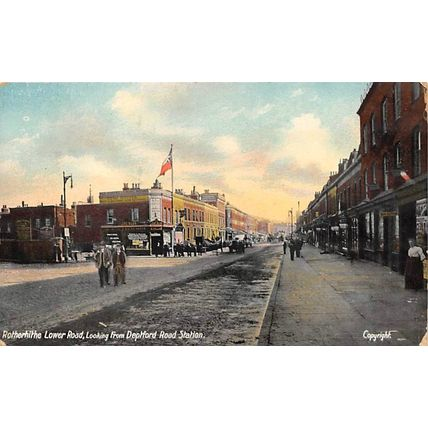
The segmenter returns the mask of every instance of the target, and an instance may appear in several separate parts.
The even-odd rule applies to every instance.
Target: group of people
[[[303,246],[303,240],[299,237],[294,238],[293,236],[289,239],[284,238],[283,247],[283,251],[285,255],[287,252],[287,247],[289,248],[290,258],[290,260],[294,261],[294,256],[296,255],[299,259],[301,256],[301,250]]]
[[[100,284],[101,287],[105,287],[106,285],[110,285],[110,268],[113,272],[113,276],[114,286],[118,286],[120,281],[121,284],[126,284],[126,254],[122,245],[118,244],[111,250],[106,246],[104,242],[101,242],[100,245],[95,254],[95,264],[99,274]]]

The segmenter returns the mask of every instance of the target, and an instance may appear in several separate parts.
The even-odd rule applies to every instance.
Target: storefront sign
[[[380,215],[382,217],[396,217],[394,216],[398,215],[397,211],[383,211],[385,212],[381,212]]]
[[[146,233],[129,233],[128,235],[128,239],[131,241],[143,241],[147,240],[148,237]]]

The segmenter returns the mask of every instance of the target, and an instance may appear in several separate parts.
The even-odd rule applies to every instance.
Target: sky
[[[174,149],[174,187],[189,192],[194,185],[200,193],[207,189],[225,194],[227,201],[250,214],[279,222],[287,221],[288,209],[297,210],[299,200],[302,211],[328,179],[329,173],[336,170],[339,160],[347,157],[359,143],[359,122],[357,112],[366,83],[9,83],[0,85],[0,204],[14,207],[24,201],[30,205],[45,204],[59,204],[62,191],[62,171],[73,175],[74,187],[67,190],[67,201],[86,201],[90,183],[97,202],[99,192],[120,190],[125,183],[139,182],[141,188],[151,187],[172,144]],[[165,188],[170,188],[170,172],[159,179]]]

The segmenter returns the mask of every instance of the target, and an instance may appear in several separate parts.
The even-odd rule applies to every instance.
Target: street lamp
[[[63,173],[63,203],[64,223],[64,230],[65,256],[65,262],[68,262],[68,242],[66,234],[67,227],[66,206],[66,184],[69,179],[71,180],[71,188],[73,188],[73,179],[71,174],[67,176],[66,176],[64,170]]]
[[[293,233],[293,208],[291,208],[288,212],[291,216],[291,237]]]

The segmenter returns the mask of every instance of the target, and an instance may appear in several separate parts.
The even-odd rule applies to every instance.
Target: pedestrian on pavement
[[[293,239],[292,238],[289,242],[290,259],[292,261],[294,261],[294,257],[295,251],[296,248],[295,243]]]
[[[283,253],[286,254],[287,244],[286,240],[284,238],[283,247]]]
[[[119,280],[122,284],[126,284],[125,266],[126,264],[126,254],[122,249],[120,245],[117,245],[112,257],[113,270],[114,280],[114,286],[118,286]]]
[[[296,249],[296,255],[299,259],[301,256],[301,251],[303,244],[303,242],[301,238],[298,238],[296,241],[295,247]]]
[[[168,243],[165,243],[163,246],[163,255],[164,257],[168,257],[169,255],[169,247]]]
[[[413,289],[415,290],[423,288],[423,260],[425,260],[425,256],[421,247],[417,246],[414,239],[409,239],[409,247],[405,270],[405,289]]]
[[[105,286],[105,283],[109,284],[109,269],[112,263],[111,258],[111,254],[110,250],[106,247],[104,242],[102,241],[95,255],[95,263],[98,270],[100,282],[100,286],[103,287]]]

